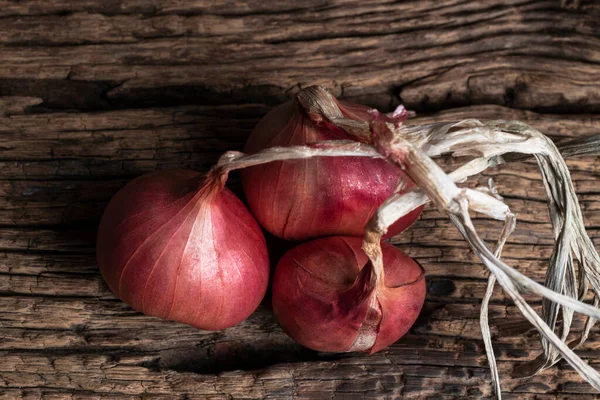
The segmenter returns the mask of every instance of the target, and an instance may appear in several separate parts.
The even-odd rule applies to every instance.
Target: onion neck
[[[183,192],[187,193],[190,192],[196,192],[196,194],[207,200],[212,200],[222,191],[225,186],[228,176],[228,171],[223,171],[222,169],[213,167],[206,175],[200,174],[196,177],[190,179],[186,181],[183,188]]]
[[[295,96],[295,101],[309,118],[312,121],[318,126],[327,126],[344,131],[350,139],[365,143],[371,143],[369,123],[365,121],[346,118],[340,108],[336,98],[332,95],[322,86],[311,86],[302,90]]]
[[[295,100],[300,106],[311,120],[317,124],[321,123],[325,120],[331,120],[343,118],[343,114],[338,106],[335,98],[322,86],[311,86],[301,90],[295,95]]]
[[[372,265],[371,274],[371,284],[376,288],[385,287],[383,257],[381,244],[382,234],[371,228],[367,225],[363,242],[362,247],[369,259],[369,261]]]

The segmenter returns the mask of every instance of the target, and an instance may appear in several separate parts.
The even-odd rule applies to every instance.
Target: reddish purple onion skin
[[[242,170],[242,183],[250,209],[263,227],[276,236],[289,240],[300,240],[333,235],[361,236],[368,221],[379,205],[393,193],[401,178],[407,183],[406,188],[413,186],[412,182],[400,169],[384,160],[359,157],[318,157],[304,160],[274,162]],[[305,114],[296,100],[282,104],[271,111],[258,123],[246,142],[245,151],[251,153],[274,146],[302,145],[312,142],[342,139],[355,139],[342,130],[328,123],[316,124]],[[406,118],[405,114],[387,117],[368,107],[339,101],[338,106],[345,117],[369,121],[381,119],[399,124]],[[421,206],[403,217],[389,228],[386,237],[393,236],[403,231],[415,222],[422,210]]]
[[[300,244],[286,253],[279,262],[276,268],[272,285],[272,299],[275,316],[285,332],[298,343],[318,351],[333,352],[361,351],[373,353],[387,347],[403,336],[415,322],[424,303],[426,292],[424,272],[419,264],[400,250],[383,242],[384,280],[374,285],[372,279],[372,265],[361,248],[362,240],[356,237],[327,237]]]
[[[258,306],[266,291],[269,274],[269,261],[264,237],[258,224],[240,200],[217,179],[206,180],[200,173],[188,170],[171,170],[152,173],[134,179],[117,193],[106,208],[99,227],[97,243],[97,259],[102,275],[112,291],[126,303],[145,314],[178,321],[206,330],[218,330],[238,324],[249,316]]]

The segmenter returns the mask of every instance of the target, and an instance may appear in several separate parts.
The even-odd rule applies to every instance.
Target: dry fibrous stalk
[[[574,305],[573,299],[583,300],[589,282],[597,295],[600,260],[583,226],[582,218],[568,170],[558,150],[550,140],[534,129],[518,121],[491,121],[485,124],[475,120],[468,120],[455,124],[437,124],[419,127],[394,128],[380,124],[374,126],[376,147],[399,164],[405,165],[407,173],[440,210],[447,213],[476,253],[493,273],[482,305],[484,314],[496,278],[524,315],[541,332],[544,354],[535,361],[519,368],[527,374],[533,374],[563,358],[567,359],[580,374],[599,390],[600,375],[574,354],[566,342],[575,309],[591,317],[597,313]],[[546,285],[542,286],[506,267],[498,258],[499,254],[493,255],[478,236],[468,214],[469,209],[485,213],[497,220],[495,201],[481,197],[482,202],[490,204],[489,212],[452,185],[453,180],[459,181],[490,166],[504,162],[502,154],[519,152],[534,155],[540,167],[549,199],[549,206],[556,242],[547,273]],[[446,154],[477,157],[437,183],[431,182],[444,176],[441,172],[425,174],[414,164],[428,165],[433,168],[426,152],[434,156]],[[385,232],[386,222],[403,213],[397,208],[406,207],[403,196],[398,196],[382,206],[371,221],[370,230]],[[486,321],[482,320],[482,331],[498,397],[500,397],[497,370],[492,352],[490,334]],[[521,297],[521,292],[532,292],[543,296],[542,320]],[[563,321],[559,338],[555,333],[558,311],[562,312]],[[579,343],[585,340],[593,320],[589,319]],[[506,213],[507,229],[513,224],[513,215]],[[584,154],[597,154],[597,150],[588,147]],[[580,263],[577,276],[572,257]],[[371,234],[367,234],[364,241],[372,246]],[[419,190],[415,190],[410,195],[413,200]],[[595,142],[589,139],[586,146],[593,146]],[[422,143],[421,149],[411,143]]]
[[[440,211],[447,214],[476,254],[491,272],[481,311],[481,328],[497,397],[501,398],[498,371],[493,355],[492,342],[487,317],[487,307],[496,280],[530,323],[540,332],[543,352],[537,359],[520,367],[518,372],[523,375],[532,375],[564,358],[595,388],[600,391],[600,374],[574,353],[573,349],[585,341],[595,319],[600,319],[598,300],[600,296],[600,258],[584,228],[582,215],[564,157],[599,155],[600,151],[600,135],[576,140],[557,146],[540,132],[521,122],[500,120],[483,122],[471,119],[449,124],[442,123],[419,126],[409,126],[389,123],[383,118],[368,123],[341,117],[335,105],[319,100],[312,103],[309,95],[303,98],[311,113],[342,129],[351,130],[354,136],[370,138],[370,142],[332,141],[296,146],[270,148],[251,155],[235,152],[226,153],[215,168],[225,174],[232,170],[274,161],[322,157],[350,156],[384,158],[400,167],[418,185],[402,194],[393,194],[382,204],[366,226],[363,247],[375,271],[382,271],[381,239],[391,224],[414,209],[430,201]],[[543,285],[534,281],[500,260],[500,254],[507,238],[514,229],[516,217],[490,183],[490,188],[469,189],[456,184],[491,167],[532,157],[537,161],[548,197],[548,205],[556,241]],[[469,211],[476,211],[505,222],[494,253],[490,250],[479,236],[469,215]],[[454,156],[470,156],[471,160],[448,174],[435,163],[434,158],[447,154]],[[575,311],[589,317],[584,330],[577,340],[567,343]],[[543,297],[542,316],[538,315],[522,296],[526,292]],[[594,305],[584,303],[583,299],[590,287],[595,294]],[[310,88],[313,93],[323,89]]]

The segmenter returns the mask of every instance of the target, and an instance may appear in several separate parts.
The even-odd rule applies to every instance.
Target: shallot
[[[303,243],[287,252],[277,265],[272,286],[273,311],[284,331],[298,343],[318,351],[337,352],[362,351],[373,353],[392,344],[405,334],[414,323],[424,303],[426,292],[424,272],[419,264],[394,246],[382,242],[383,262],[383,271],[377,271],[361,247],[362,239],[354,237],[327,237]]]
[[[362,236],[365,225],[378,206],[396,190],[399,184],[403,185],[402,193],[414,184],[399,168],[382,159],[348,157],[320,158],[303,160],[275,162],[242,170],[243,188],[250,208],[262,226],[276,236],[290,240],[301,240],[332,235]],[[343,139],[369,143],[369,135],[361,135],[350,127],[337,124],[334,118],[324,118],[320,112],[322,108],[342,121],[385,121],[398,126],[407,118],[407,111],[401,106],[392,115],[387,116],[365,106],[339,101],[321,87],[314,86],[301,90],[293,100],[276,107],[261,120],[250,135],[244,151],[251,153],[274,146],[304,145],[313,142]],[[398,234],[414,223],[423,208],[418,208],[398,220],[388,231],[388,236]]]
[[[224,186],[226,176],[212,173],[205,177],[200,173],[188,170],[169,170],[148,174],[134,179],[117,193],[106,208],[99,227],[97,243],[97,258],[102,275],[112,291],[126,303],[145,314],[178,321],[206,330],[218,330],[238,324],[249,316],[258,306],[266,291],[269,274],[269,261],[264,237],[258,224],[240,200]]]

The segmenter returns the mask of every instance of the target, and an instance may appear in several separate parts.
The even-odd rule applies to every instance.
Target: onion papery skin
[[[106,208],[99,227],[97,243],[97,258],[100,270],[110,289],[123,301],[144,314],[177,321],[205,330],[217,330],[233,326],[243,321],[256,309],[265,294],[269,277],[269,263],[265,240],[259,225],[243,204],[224,184],[219,177],[206,178],[198,172],[187,170],[171,170],[151,173],[134,179],[116,194]]]
[[[316,157],[311,159],[274,162],[242,170],[242,183],[249,207],[261,225],[267,230],[278,237],[296,241],[319,237],[335,235],[359,236],[363,234],[365,225],[376,210],[395,190],[401,179],[406,183],[405,190],[414,185],[412,181],[398,168],[385,160],[360,157]],[[249,137],[244,152],[251,153],[274,146],[304,145],[308,143],[329,140],[362,140],[350,135],[341,129],[325,121],[317,124],[310,119],[297,101],[293,100],[274,108],[259,122]],[[406,118],[404,114],[399,114],[394,117],[387,117],[368,107],[344,102],[336,102],[345,117],[367,121],[378,119],[399,123]],[[400,219],[388,229],[386,237],[393,236],[403,231],[415,222],[422,210],[421,206]]]
[[[374,353],[392,344],[404,335],[415,322],[423,306],[426,294],[424,271],[418,263],[394,246],[382,242],[384,269],[384,279],[373,284],[372,265],[361,248],[362,239],[354,237],[327,237],[300,244],[286,253],[276,267],[272,285],[272,297],[274,313],[283,330],[293,339],[302,345],[318,351],[331,352],[360,351]]]

